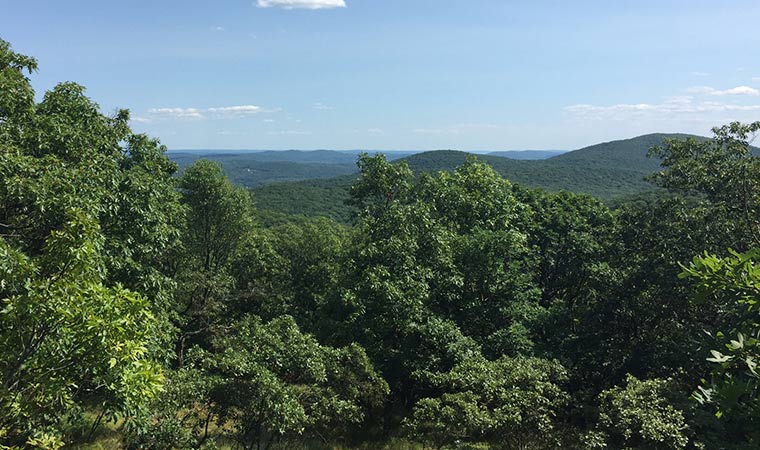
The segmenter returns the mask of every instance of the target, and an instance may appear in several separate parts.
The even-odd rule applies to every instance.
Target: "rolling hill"
[[[567,150],[512,150],[508,151],[497,151],[485,153],[488,155],[520,160],[538,160],[545,159],[562,154],[567,153]]]
[[[219,162],[223,167],[228,177],[235,183],[250,188],[276,182],[296,181],[327,178],[357,173],[356,160],[360,151],[309,150],[311,151],[293,150],[276,151],[272,150],[170,150],[167,155],[179,166],[180,172],[200,157]],[[414,152],[393,151],[386,154],[389,160],[399,159],[412,154]],[[380,151],[369,151],[374,154]]]
[[[606,167],[616,169],[625,168],[636,171],[647,173],[655,172],[660,166],[659,159],[647,157],[648,150],[652,147],[662,145],[666,139],[682,139],[693,137],[704,141],[708,138],[685,134],[671,134],[655,133],[639,136],[634,138],[601,143],[552,157],[550,160],[554,163],[592,168]]]
[[[504,177],[517,184],[554,191],[565,190],[593,195],[607,201],[612,201],[626,196],[639,194],[657,189],[645,180],[645,176],[657,170],[660,161],[646,156],[652,146],[661,145],[666,138],[684,138],[690,135],[659,133],[594,145],[541,160],[520,160],[487,154],[476,155]],[[253,190],[257,203],[262,208],[289,214],[326,215],[345,222],[351,215],[350,209],[344,205],[353,177],[349,175],[336,178],[273,184],[259,187]],[[403,158],[415,172],[450,171],[465,162],[470,153],[451,150],[440,150],[414,154]]]
[[[251,188],[275,182],[295,181],[318,178],[329,178],[356,173],[357,169],[355,162],[357,156],[330,151],[286,151],[240,152],[206,153],[199,151],[173,151],[168,153],[169,157],[178,164],[181,171],[199,158],[204,158],[219,162],[223,167],[228,177],[236,184]]]
[[[183,168],[200,157],[219,161],[232,181],[252,189],[259,208],[278,214],[314,216],[326,215],[342,222],[350,221],[352,210],[345,205],[349,189],[357,173],[355,162],[359,151],[339,151],[323,150],[305,151],[291,150],[287,151],[170,151],[169,156]],[[657,189],[644,179],[660,167],[657,158],[647,158],[650,147],[663,144],[665,138],[686,138],[692,135],[656,133],[633,138],[602,143],[567,152],[549,150],[537,151],[496,152],[475,155],[507,179],[520,185],[552,191],[564,190],[592,195],[610,203],[632,195],[646,194]],[[451,171],[465,162],[470,153],[453,150],[439,150],[415,153],[411,151],[387,152],[388,160],[405,160],[415,172]],[[536,158],[554,152],[553,156],[545,159],[529,159],[524,152],[532,152]],[[760,149],[753,150],[760,155]]]

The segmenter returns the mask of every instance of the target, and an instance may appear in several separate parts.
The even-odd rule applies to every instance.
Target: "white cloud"
[[[295,130],[283,130],[279,131],[271,131],[266,134],[273,135],[308,135],[312,134],[311,131]]]
[[[760,91],[754,88],[747,86],[740,86],[723,91],[719,91],[714,95],[748,95],[755,96],[760,95]]]
[[[748,86],[740,86],[724,90],[720,90],[707,86],[698,86],[687,89],[687,92],[696,94],[700,94],[716,96],[737,95],[745,95],[756,96],[760,95],[760,91]]]
[[[321,103],[322,102],[318,102],[313,105],[313,106],[314,109],[319,110],[332,110],[335,109],[331,106]]]
[[[313,10],[320,9],[345,8],[346,4],[344,0],[257,0],[257,6],[260,8],[278,7],[289,10],[294,9],[309,9]]]
[[[200,109],[194,108],[153,108],[148,110],[149,115],[166,118],[191,119],[200,119],[204,117]]]
[[[245,117],[266,111],[262,108],[255,105],[236,105],[234,106],[213,107],[204,109],[196,108],[152,108],[147,111],[150,118],[143,118],[147,121],[152,118],[159,119],[192,119],[221,118],[225,119]]]
[[[384,134],[384,131],[382,129],[378,128],[370,128],[366,130],[367,132],[368,133],[374,135],[380,135]]]
[[[130,118],[130,121],[138,123],[146,123],[150,122],[150,119],[144,117],[136,116]]]
[[[237,117],[255,114],[262,112],[262,108],[258,106],[254,105],[240,105],[236,106],[214,107],[206,109],[208,112],[218,114],[233,116]]]
[[[224,27],[220,26],[214,26],[210,28],[212,31],[223,32],[227,30]]]
[[[586,119],[602,119],[625,120],[633,118],[660,118],[669,119],[686,115],[697,116],[718,113],[743,113],[760,111],[760,105],[742,105],[710,101],[703,101],[695,102],[692,96],[678,96],[676,97],[668,97],[659,103],[618,104],[608,105],[576,104],[563,108],[566,113]]]
[[[705,77],[710,75],[709,73],[697,71],[694,71],[690,72],[690,75],[700,77]]]

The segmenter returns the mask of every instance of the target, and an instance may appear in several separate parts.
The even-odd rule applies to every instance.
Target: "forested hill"
[[[662,145],[666,139],[681,139],[693,137],[701,141],[707,138],[685,134],[676,134],[654,133],[627,139],[614,141],[597,144],[572,151],[555,154],[545,159],[537,159],[524,162],[515,162],[516,158],[512,158],[505,152],[494,152],[477,157],[498,170],[510,172],[509,167],[515,167],[514,171],[525,170],[530,166],[544,167],[548,170],[562,166],[580,166],[590,168],[604,167],[619,170],[626,170],[649,173],[658,169],[660,160],[646,156],[652,147]],[[419,153],[405,158],[415,170],[450,170],[463,163],[466,158],[467,152],[451,151],[447,150]],[[516,173],[517,177],[522,178],[520,174]]]
[[[651,147],[662,144],[665,138],[684,138],[690,135],[678,134],[650,134],[628,139],[603,143],[568,152],[556,150],[535,151],[504,151],[477,155],[479,159],[489,164],[503,176],[513,181],[527,186],[544,188],[551,191],[564,190],[587,193],[606,199],[610,199],[647,190],[650,186],[641,178],[657,169],[659,163],[656,158],[647,158],[647,152]],[[311,151],[291,150],[280,151],[220,150],[172,150],[168,155],[183,169],[201,157],[222,163],[226,173],[234,183],[251,188],[278,182],[295,182],[344,176],[357,173],[356,161],[359,151],[315,150]],[[385,153],[388,160],[405,159],[414,171],[452,170],[466,160],[468,153],[454,150],[439,150],[416,153],[409,151],[388,151],[374,150],[367,153]]]
[[[646,157],[651,147],[663,144],[665,138],[685,138],[691,135],[677,134],[649,134],[633,138],[603,143],[587,147],[542,160],[519,160],[488,154],[476,155],[478,159],[493,167],[499,174],[513,182],[521,185],[553,191],[563,190],[590,194],[605,200],[612,200],[653,190],[653,186],[645,180],[646,175],[655,172],[659,166],[659,159]],[[311,180],[262,186],[254,190],[256,201],[262,209],[289,214],[301,214],[309,216],[325,215],[344,222],[350,215],[350,210],[342,203],[347,199],[352,175],[329,179]],[[438,150],[414,154],[403,158],[415,172],[451,171],[465,162],[470,153],[452,150]],[[701,141],[705,138],[693,136]]]
[[[168,155],[182,170],[201,158],[215,161],[222,164],[226,174],[235,184],[251,188],[271,183],[330,178],[357,173],[356,161],[360,151],[356,150],[343,151],[325,150],[170,150]],[[400,159],[413,153],[408,151],[390,151],[384,152],[389,160]],[[373,149],[370,154],[381,152]]]
[[[597,144],[549,158],[554,163],[577,165],[588,167],[600,167],[625,168],[649,173],[658,169],[660,164],[658,158],[651,158],[647,156],[648,150],[653,147],[662,145],[666,139],[682,139],[692,137],[702,141],[707,138],[685,134],[674,134],[654,133],[623,140],[619,140]]]
[[[521,160],[536,160],[545,159],[568,152],[566,150],[511,150],[509,151],[495,151],[486,153],[489,155]]]

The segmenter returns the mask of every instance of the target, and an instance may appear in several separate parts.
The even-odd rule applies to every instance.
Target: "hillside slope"
[[[329,178],[357,173],[356,156],[329,151],[310,152],[290,151],[277,152],[273,151],[265,152],[220,153],[182,152],[169,152],[170,158],[179,165],[180,172],[199,158],[209,159],[220,163],[228,177],[236,184],[251,188],[275,182],[297,181],[320,178]],[[321,162],[323,158],[329,162]]]
[[[565,150],[511,150],[509,151],[500,151],[488,152],[487,155],[520,160],[538,160],[545,159],[568,152]]]
[[[594,145],[542,160],[517,160],[489,154],[474,155],[479,159],[487,163],[503,176],[513,182],[525,186],[553,191],[565,190],[593,195],[607,201],[655,190],[644,178],[659,168],[659,159],[646,157],[650,148],[663,143],[665,138],[684,138],[690,135],[657,133]],[[325,215],[344,221],[352,214],[344,204],[353,176],[343,176],[338,178],[276,184],[260,187],[253,191],[261,208],[290,214]],[[470,153],[453,150],[439,150],[414,154],[403,158],[415,172],[451,171],[466,161]]]
[[[620,169],[621,168],[648,173],[656,171],[659,167],[659,159],[646,157],[651,147],[663,145],[666,139],[682,139],[693,137],[699,140],[707,140],[705,137],[683,134],[654,133],[627,139],[602,143],[586,147],[549,158],[550,162],[568,165],[578,165],[586,167],[604,167]]]

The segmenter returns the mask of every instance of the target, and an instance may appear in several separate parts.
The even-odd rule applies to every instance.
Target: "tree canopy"
[[[220,164],[199,158],[179,173],[158,140],[131,131],[126,109],[107,116],[77,83],[60,83],[37,101],[29,79],[38,64],[0,40],[0,449],[81,447],[111,432],[111,448],[500,448],[751,449],[760,443],[760,406],[758,392],[760,269],[760,165],[749,144],[760,125],[733,123],[715,129],[713,139],[673,138],[652,150],[662,169],[651,178],[661,191],[610,207],[591,195],[537,190],[514,184],[479,158],[462,158],[456,169],[417,174],[409,161],[391,162],[383,155],[361,154],[347,204],[352,221],[262,213],[255,194],[232,183]]]

